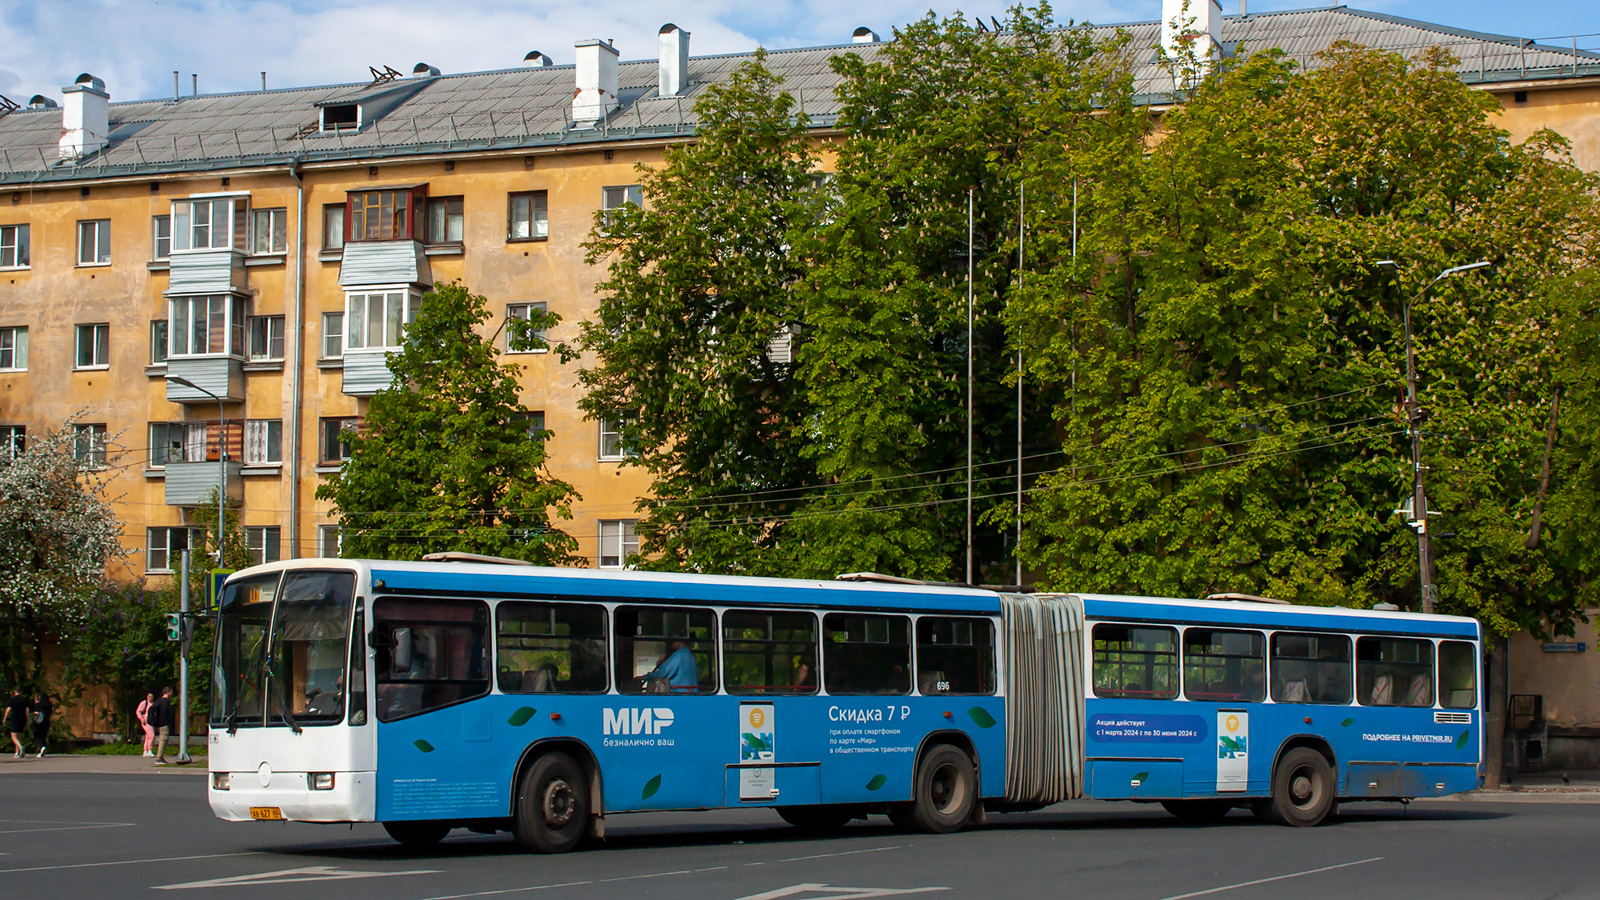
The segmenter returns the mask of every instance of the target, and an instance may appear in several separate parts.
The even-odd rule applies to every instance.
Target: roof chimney
[[[1163,0],[1161,31],[1161,45],[1168,57],[1181,58],[1183,54],[1181,37],[1193,34],[1193,52],[1196,60],[1206,63],[1220,56],[1223,16],[1219,0]]]
[[[690,33],[671,23],[667,23],[659,30],[659,67],[658,90],[659,96],[673,96],[681,93],[685,85],[689,54],[688,53]]]
[[[855,29],[852,35],[852,43],[876,43],[881,41],[879,35],[871,29],[865,26],[862,26]]]
[[[579,127],[592,127],[617,107],[618,63],[619,53],[609,42],[595,39],[576,42],[576,89],[572,104],[572,118]]]
[[[533,50],[526,54],[523,61],[525,66],[534,67],[549,67],[553,62],[548,56],[537,50]]]
[[[76,159],[96,153],[108,144],[108,106],[109,96],[101,79],[84,72],[78,76],[74,84],[63,88],[63,124],[58,146],[59,159]]]

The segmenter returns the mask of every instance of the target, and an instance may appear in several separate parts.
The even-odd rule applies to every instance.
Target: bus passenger
[[[647,682],[663,682],[669,690],[684,691],[693,690],[698,687],[698,669],[694,656],[683,639],[673,639],[671,643],[671,653],[661,660],[656,668],[642,677]]]

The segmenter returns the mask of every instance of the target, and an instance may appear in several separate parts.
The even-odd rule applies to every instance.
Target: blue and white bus
[[[906,828],[949,833],[996,810],[1026,810],[1077,797],[1160,802],[1179,817],[1209,820],[1242,805],[1280,824],[1317,825],[1343,800],[1432,797],[1477,788],[1482,756],[1479,625],[1473,619],[1237,601],[1014,593],[864,580],[807,581],[433,562],[414,563],[325,559],[289,561],[246,569],[228,578],[219,606],[209,740],[209,801],[221,819],[378,823],[407,845],[428,845],[458,827],[484,832],[510,830],[526,848],[557,853],[603,832],[607,815],[634,811],[770,807],[794,826],[824,831],[877,812]]]

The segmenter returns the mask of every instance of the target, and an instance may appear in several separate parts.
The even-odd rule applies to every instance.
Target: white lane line
[[[237,852],[195,855],[165,858],[142,858],[84,863],[4,869],[0,869],[0,875],[44,871],[55,871],[102,867],[158,863],[262,855],[265,851],[245,851]]]
[[[565,883],[538,885],[460,894],[450,895],[430,898],[426,900],[465,900],[469,898],[482,897],[569,887],[589,885],[594,882],[585,880]]]
[[[24,820],[0,819],[0,825],[15,824],[71,825],[121,825],[134,823],[115,823],[95,821],[63,820]]]
[[[780,859],[779,862],[801,861],[817,859],[888,851],[898,849],[902,849],[904,845],[896,845],[892,846],[857,850]]]
[[[52,827],[0,830],[0,835],[13,834],[28,834],[80,830],[89,830],[120,827],[134,827],[134,823],[107,823],[103,824],[67,825]]]
[[[224,877],[213,879],[156,886],[153,889],[166,890],[207,889],[211,888],[282,884],[296,884],[310,882],[347,880],[429,874],[440,874],[441,870],[384,871],[364,870],[344,870],[331,866],[313,866],[307,867]]]
[[[596,883],[606,883],[626,881],[648,879],[662,877],[692,874],[693,870],[676,870],[671,871],[601,879]]]
[[[1384,856],[1359,860],[1311,869],[1299,872],[1265,878],[1162,898],[1162,900],[1180,900],[1220,893],[1246,887],[1252,886],[1365,864],[1383,860]]]

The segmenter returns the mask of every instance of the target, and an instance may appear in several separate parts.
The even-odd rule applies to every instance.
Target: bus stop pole
[[[180,665],[178,715],[179,739],[177,760],[179,764],[191,763],[188,736],[188,654],[190,647],[191,624],[189,619],[190,599],[190,552],[186,549],[182,551],[180,591]]]

